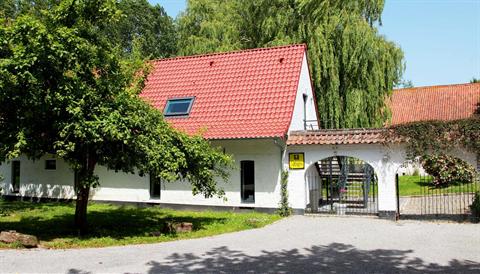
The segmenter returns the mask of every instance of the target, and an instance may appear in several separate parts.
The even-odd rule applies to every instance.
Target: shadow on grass
[[[96,209],[89,209],[88,215],[89,233],[81,238],[88,239],[103,237],[108,237],[116,239],[122,239],[127,237],[144,236],[149,236],[149,232],[156,232],[161,231],[166,222],[192,222],[194,231],[203,229],[206,226],[213,223],[225,223],[227,219],[219,217],[185,216],[174,216],[168,211],[163,212],[159,209],[145,208],[140,208],[120,206],[116,207]],[[77,237],[77,230],[73,227],[74,215],[74,204],[57,203],[50,203],[20,203],[17,202],[11,205],[13,212],[21,210],[40,210],[45,211],[45,216],[38,212],[34,216],[26,214],[18,220],[0,220],[0,231],[5,230],[15,230],[18,232],[35,235],[42,241],[49,241],[57,238],[72,237]],[[65,206],[72,207],[61,211],[49,212],[59,206]]]
[[[150,273],[285,273],[433,273],[437,272],[446,273],[480,273],[480,263],[471,261],[453,260],[446,265],[425,262],[420,258],[412,257],[413,250],[390,250],[386,249],[362,250],[350,245],[338,243],[333,243],[327,246],[313,246],[309,248],[273,251],[264,251],[259,255],[249,255],[239,251],[232,250],[225,246],[212,249],[201,256],[191,253],[174,253],[168,257],[166,262],[151,261],[147,263]],[[71,273],[77,273],[73,269]]]

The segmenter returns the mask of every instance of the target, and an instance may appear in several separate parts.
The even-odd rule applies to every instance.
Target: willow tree
[[[95,174],[96,166],[101,165],[115,171],[147,173],[167,181],[186,179],[191,183],[193,193],[210,197],[214,195],[222,196],[223,192],[215,183],[216,176],[225,179],[232,160],[199,136],[190,137],[171,128],[163,119],[163,115],[138,97],[147,68],[142,60],[121,58],[118,47],[114,47],[102,33],[118,20],[119,13],[115,0],[64,0],[42,18],[26,14],[7,22],[0,22],[0,162],[24,155],[35,160],[46,154],[54,154],[67,162],[76,175],[75,189],[76,197],[75,224],[81,233],[85,233],[87,226],[87,208],[90,189],[99,186],[99,179]]]
[[[386,106],[386,100],[391,94],[393,87],[400,81],[403,70],[403,54],[399,47],[388,41],[378,33],[377,27],[381,22],[384,0],[341,1],[331,0],[263,0],[249,1],[233,0],[222,6],[223,0],[188,0],[187,11],[179,17],[179,54],[191,54],[299,43],[306,43],[308,47],[308,57],[318,104],[322,128],[365,127],[380,127],[389,119],[390,113]]]

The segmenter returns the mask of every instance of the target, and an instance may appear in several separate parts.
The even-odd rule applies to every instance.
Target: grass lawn
[[[428,194],[435,194],[435,188],[428,187],[424,179],[420,176],[409,176],[399,176],[399,188],[400,196],[425,195],[425,190],[426,186],[429,189]],[[478,192],[480,189],[480,185],[477,181],[476,186],[474,183],[470,184],[466,184],[459,186],[452,186],[445,188],[441,188],[441,193],[452,193],[471,192],[476,189]]]
[[[7,230],[16,230],[17,232],[35,235],[39,238],[41,246],[48,248],[70,248],[99,247],[119,245],[154,243],[184,239],[196,238],[260,227],[264,226],[280,219],[279,215],[273,215],[254,212],[241,213],[205,211],[199,212],[170,210],[157,207],[139,208],[131,206],[122,206],[90,203],[88,210],[89,234],[84,237],[78,237],[76,231],[72,226],[75,207],[73,203],[43,203],[21,202],[17,201],[11,202],[0,200],[0,231]],[[152,237],[150,233],[160,231],[166,221],[181,222],[191,222],[193,226],[193,232],[173,234],[164,234]],[[11,248],[16,246],[0,243],[0,248]]]

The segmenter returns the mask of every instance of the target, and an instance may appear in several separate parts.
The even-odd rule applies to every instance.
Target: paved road
[[[278,222],[265,228],[246,231],[193,240],[188,240],[157,244],[91,249],[67,250],[0,250],[0,272],[29,273],[51,272],[60,273],[183,273],[187,272],[210,273],[311,273],[315,272],[344,273],[389,273],[404,272],[419,273],[440,272],[463,273],[480,273],[480,225],[468,224],[409,221],[394,222],[370,218],[313,217],[303,216],[295,216]]]

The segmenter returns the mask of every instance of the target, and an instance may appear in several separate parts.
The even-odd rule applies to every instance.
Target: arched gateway
[[[319,160],[308,167],[305,171],[305,176],[307,200],[306,212],[311,213],[330,213],[343,215],[346,214],[374,214],[378,213],[378,190],[377,185],[378,179],[373,167],[361,159],[347,156],[338,155]]]
[[[383,134],[384,129],[353,129],[351,130],[318,130],[296,131],[292,132],[287,141],[287,150],[288,156],[284,164],[289,166],[289,191],[291,198],[292,207],[299,209],[303,208],[307,213],[312,212],[342,214],[375,214],[381,217],[392,218],[397,217],[398,205],[396,183],[396,173],[406,160],[405,144],[398,142],[392,142],[386,143]],[[473,153],[457,152],[457,156],[474,165],[476,164],[476,157]],[[303,168],[299,165],[292,165],[295,155],[302,155],[304,163]]]

